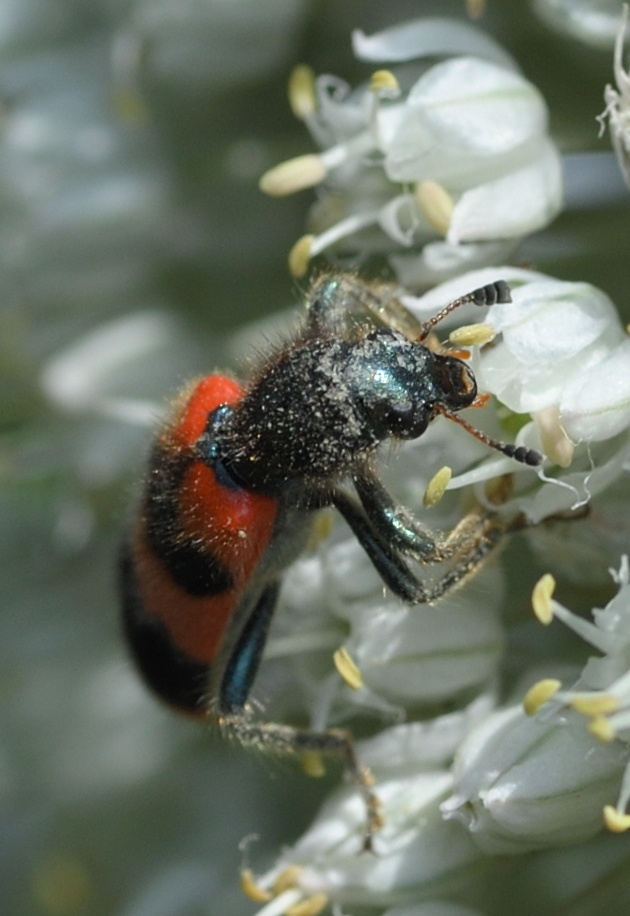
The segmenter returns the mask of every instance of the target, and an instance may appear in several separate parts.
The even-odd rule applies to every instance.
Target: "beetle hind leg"
[[[382,827],[381,805],[373,789],[373,780],[370,770],[362,764],[357,756],[351,734],[343,729],[332,729],[318,732],[271,722],[261,722],[250,719],[248,711],[218,716],[218,724],[224,733],[245,746],[271,753],[300,758],[313,754],[339,759],[344,765],[353,783],[360,793],[366,809],[366,821],[363,838],[363,851],[372,851],[374,834]]]

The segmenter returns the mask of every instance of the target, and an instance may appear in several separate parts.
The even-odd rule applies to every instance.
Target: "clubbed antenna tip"
[[[486,434],[475,428],[460,416],[442,407],[438,407],[439,412],[451,420],[464,428],[472,435],[486,445],[521,463],[534,467],[543,463],[544,456],[536,450],[512,444],[503,443],[486,435]]]
[[[423,324],[421,333],[418,340],[423,342],[435,326],[454,310],[462,305],[472,303],[479,306],[490,306],[500,303],[512,302],[509,284],[502,280],[498,280],[477,289],[451,302],[432,318]]]

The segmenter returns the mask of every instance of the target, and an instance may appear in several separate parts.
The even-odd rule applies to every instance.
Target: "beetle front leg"
[[[361,471],[353,476],[353,482],[366,514],[374,528],[384,540],[400,551],[423,562],[441,562],[474,548],[475,543],[481,539],[496,514],[483,508],[469,512],[445,538],[437,537],[404,507],[396,503],[377,477],[368,467],[363,467]]]
[[[477,570],[498,545],[506,534],[524,527],[526,523],[520,516],[509,521],[502,521],[494,514],[483,512],[483,514],[472,513],[461,522],[447,540],[437,544],[442,552],[444,543],[448,544],[448,556],[456,561],[435,581],[428,583],[415,574],[388,537],[377,529],[363,507],[344,491],[338,490],[332,494],[332,502],[341,513],[387,587],[407,604],[429,603],[440,598]],[[439,562],[444,558],[442,554],[431,556],[430,562]]]
[[[392,543],[374,525],[361,506],[356,500],[341,490],[332,493],[332,502],[346,521],[386,586],[403,601],[410,604],[423,603],[432,600],[432,594],[413,573]]]
[[[396,503],[377,477],[365,466],[361,472],[353,476],[353,482],[366,514],[375,529],[383,539],[393,547],[424,561],[432,561],[437,558],[438,546],[434,535],[426,528],[404,507]]]

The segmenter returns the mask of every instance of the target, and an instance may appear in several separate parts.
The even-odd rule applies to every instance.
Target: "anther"
[[[532,686],[527,692],[523,700],[523,707],[526,715],[532,716],[550,699],[557,693],[561,686],[561,682],[557,679],[542,679]]]

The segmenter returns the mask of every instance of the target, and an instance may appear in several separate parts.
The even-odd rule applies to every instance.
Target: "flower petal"
[[[524,235],[541,228],[557,215],[562,205],[563,187],[561,161],[555,145],[550,140],[544,140],[534,161],[526,166],[500,178],[465,191],[455,207],[447,237],[448,241],[454,244],[467,241],[476,241]]]
[[[424,18],[409,21],[368,36],[361,29],[353,30],[352,43],[355,56],[361,60],[373,62],[402,62],[414,60],[427,56],[465,54],[490,59],[505,67],[516,68],[513,58],[482,31],[466,22],[444,18]]]
[[[539,142],[546,128],[547,118],[545,103],[535,87],[518,74],[477,58],[461,57],[442,62],[428,70],[410,90],[407,100],[408,112],[394,136],[390,139],[384,166],[390,180],[403,182],[432,178],[453,191],[496,177],[498,168],[503,173],[531,157],[529,146]]]
[[[568,434],[575,440],[599,441],[612,437],[630,425],[630,340],[626,339],[603,360],[572,379],[564,390],[560,405],[562,423]]]

